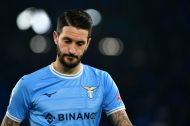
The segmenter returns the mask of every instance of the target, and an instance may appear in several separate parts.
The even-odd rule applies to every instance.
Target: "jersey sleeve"
[[[120,110],[126,109],[125,108],[125,106],[120,96],[120,94],[118,88],[115,83],[114,81],[108,73],[107,73],[104,79],[104,94],[105,92],[104,96],[103,105],[103,109],[106,113],[107,116],[111,115],[111,114]]]
[[[6,115],[7,116],[11,119],[17,122],[20,122],[25,119],[29,106],[29,93],[28,93],[24,84],[24,80],[22,77],[17,83],[13,89],[11,95],[9,103],[7,110]]]

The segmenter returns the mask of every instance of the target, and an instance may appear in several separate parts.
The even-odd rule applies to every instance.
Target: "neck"
[[[54,63],[53,61],[53,68],[57,71],[63,74],[74,74],[78,73],[81,69],[80,63],[76,66],[72,68],[70,68],[63,66],[57,59]]]

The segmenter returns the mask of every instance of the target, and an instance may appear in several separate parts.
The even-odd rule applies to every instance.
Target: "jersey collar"
[[[78,73],[74,74],[64,74],[57,71],[53,68],[53,64],[50,64],[49,67],[50,69],[53,74],[62,78],[69,79],[73,79],[79,77],[83,72],[83,66],[81,62],[80,65],[80,71]]]

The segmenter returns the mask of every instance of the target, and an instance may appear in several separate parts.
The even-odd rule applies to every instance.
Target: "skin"
[[[55,30],[53,34],[54,41],[57,47],[57,55],[56,60],[53,64],[54,69],[59,72],[65,74],[75,74],[79,72],[80,70],[80,65],[81,59],[84,53],[87,49],[88,47],[90,42],[90,38],[88,38],[88,31],[83,29],[78,29],[74,27],[70,26],[67,26],[63,27],[62,31],[59,35]],[[120,111],[111,114],[109,117],[109,118],[114,126],[132,126],[132,125],[124,109]],[[2,126],[18,126],[21,124],[11,119],[5,115],[5,116],[1,125]]]
[[[80,71],[80,61],[84,53],[88,47],[90,42],[90,38],[88,38],[88,31],[83,29],[78,29],[74,27],[70,26],[67,26],[63,27],[62,31],[59,35],[55,30],[53,34],[54,41],[57,47],[58,53],[56,60],[53,64],[54,69],[64,74],[75,74]]]
[[[11,119],[5,115],[5,116],[2,122],[1,126],[19,126],[21,124]]]
[[[120,110],[120,111],[113,113],[108,117],[113,125],[116,126],[133,126],[130,120],[129,119],[127,114],[125,110]]]

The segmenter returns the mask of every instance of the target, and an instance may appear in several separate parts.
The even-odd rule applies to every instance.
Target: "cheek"
[[[81,49],[79,52],[81,56],[82,55],[85,53],[85,49]]]
[[[58,47],[62,50],[66,47],[61,43],[58,43]]]
[[[66,49],[65,49],[63,45],[59,44],[57,44],[57,47],[61,53],[64,53]]]

